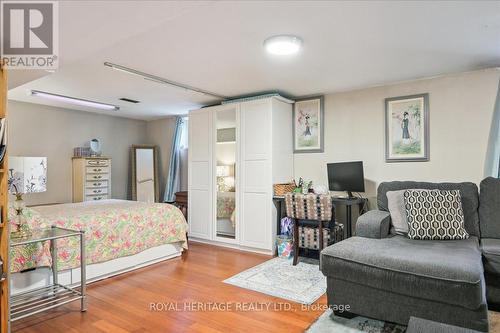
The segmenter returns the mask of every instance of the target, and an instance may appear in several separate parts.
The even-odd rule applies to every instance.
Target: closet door
[[[188,160],[188,212],[189,236],[197,238],[207,239],[211,239],[212,229],[212,143],[212,111],[208,108],[189,112],[189,137]]]
[[[241,103],[240,109],[241,151],[241,203],[240,245],[267,250],[272,250],[272,243],[271,208],[272,202],[271,155],[272,139],[271,135],[272,125],[271,104],[270,100],[259,100]]]
[[[239,111],[238,104],[222,105],[213,109],[213,140],[214,144],[213,153],[213,201],[213,217],[214,221],[213,232],[213,239],[224,243],[239,244],[239,196],[240,192],[239,179],[240,170],[239,161]]]

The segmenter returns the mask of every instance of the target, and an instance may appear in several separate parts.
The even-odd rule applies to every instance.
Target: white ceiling
[[[69,105],[55,104],[26,94],[28,88],[119,105],[120,111],[106,113],[140,119],[152,119],[175,114],[184,114],[189,110],[217,101],[207,96],[162,85],[104,67],[103,62],[108,61],[227,96],[235,96],[265,91],[276,90],[294,96],[335,92],[449,73],[466,71],[500,65],[500,2],[488,1],[397,2],[283,1],[270,2],[252,1],[193,2],[149,1],[62,1],[60,5],[60,69],[55,73],[11,71],[10,99],[73,108]],[[295,34],[304,40],[303,52],[295,56],[281,57],[266,54],[262,46],[263,39],[275,34]],[[134,105],[117,100],[120,96],[140,100],[140,104]]]

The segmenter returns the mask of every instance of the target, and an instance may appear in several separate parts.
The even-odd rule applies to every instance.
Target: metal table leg
[[[52,268],[53,284],[56,285],[58,284],[58,278],[57,259],[57,248],[56,239],[52,239],[51,241],[50,239],[50,249],[52,261]]]
[[[85,261],[86,263],[85,256],[85,234],[83,230],[80,235],[80,255],[81,277],[81,311],[84,312],[87,310],[86,289],[86,268]]]

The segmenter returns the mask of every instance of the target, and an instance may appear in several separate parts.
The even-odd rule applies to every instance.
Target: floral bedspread
[[[235,205],[235,192],[217,192],[217,218],[229,218],[234,228],[235,226],[235,212],[236,214]]]
[[[183,248],[187,249],[187,242],[186,238],[187,224],[185,219],[180,210],[172,205],[160,203],[155,204],[121,200],[105,200],[98,202],[89,202],[25,208],[23,214],[32,229],[54,226],[85,231],[86,263],[90,264],[108,261],[120,257],[132,255],[153,247],[165,244],[178,242],[182,243]],[[42,243],[20,246],[11,248],[11,272],[17,272],[31,268],[52,265],[49,242]],[[80,259],[79,252],[79,237],[57,239],[58,269],[63,270],[78,267]],[[14,209],[9,209],[9,223],[14,224],[16,220]]]

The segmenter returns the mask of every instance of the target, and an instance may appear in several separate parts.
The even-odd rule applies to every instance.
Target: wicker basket
[[[283,184],[275,184],[273,185],[274,189],[274,195],[278,196],[282,196],[286,193],[293,192],[293,191],[295,188],[295,184],[293,183],[285,183]]]

